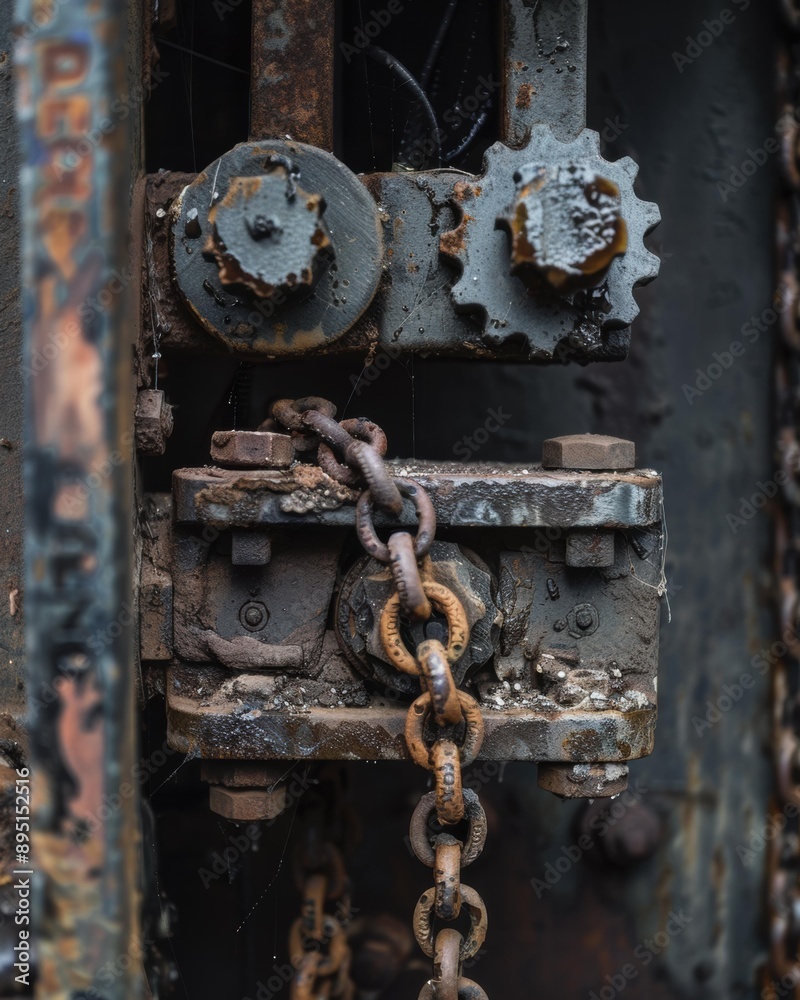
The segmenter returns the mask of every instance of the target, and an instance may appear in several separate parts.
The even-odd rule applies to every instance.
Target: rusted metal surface
[[[392,707],[382,696],[363,696],[361,706],[326,708],[304,703],[275,710],[275,698],[288,688],[280,678],[252,675],[232,680],[229,671],[206,665],[187,665],[168,668],[167,705],[170,745],[181,752],[206,757],[292,760],[311,756],[328,760],[408,760],[404,734],[407,709],[403,703]],[[626,712],[548,711],[525,709],[494,709],[483,706],[486,737],[477,759],[580,762],[623,762],[645,756],[652,751],[656,707],[630,709]],[[313,698],[314,685],[304,681],[308,699]]]
[[[33,788],[32,841],[42,889],[33,932],[38,948],[37,996],[55,1000],[93,993],[98,970],[128,953],[135,930],[137,795],[120,796],[119,783],[132,766],[134,683],[130,585],[132,405],[128,375],[133,337],[132,307],[119,276],[127,271],[130,115],[117,114],[114,102],[130,92],[125,67],[139,65],[138,53],[126,56],[126,5],[120,0],[55,5],[23,0],[17,11],[20,22],[18,104],[23,153],[21,200],[24,226],[25,365],[46,359],[27,386],[25,459],[28,670]],[[142,981],[133,962],[102,990],[109,1000],[139,996]]]
[[[335,0],[252,0],[251,82],[250,136],[255,140],[290,137],[331,152],[334,147],[334,69],[336,26]]]
[[[528,144],[517,151],[497,142],[486,151],[481,175],[455,186],[453,200],[459,219],[457,227],[440,235],[440,248],[462,271],[451,292],[455,310],[472,315],[481,329],[481,342],[499,353],[548,362],[576,357],[591,361],[618,360],[628,351],[629,327],[640,311],[632,290],[658,276],[659,259],[645,247],[645,238],[661,221],[656,204],[638,199],[632,185],[639,169],[630,156],[611,162],[601,156],[601,136],[587,128],[568,143],[560,141],[546,125],[535,125]],[[579,217],[587,212],[578,205],[560,205],[556,213],[569,236],[560,231],[558,240],[550,240],[562,266],[554,271],[556,256],[546,260],[543,274],[519,276],[519,250],[497,224],[504,219],[506,230],[515,197],[514,178],[522,179],[539,170],[577,172],[606,178],[620,194],[617,214],[622,216],[627,237],[623,255],[606,255],[607,269],[586,277],[581,288],[565,282],[582,254],[573,244],[585,245],[585,234],[576,238],[571,207]],[[536,223],[530,237],[541,247],[541,224]],[[613,233],[608,240],[613,251],[618,243]],[[537,278],[536,295],[528,286]],[[548,219],[544,228],[554,228],[553,220]],[[532,199],[526,199],[528,209],[533,213]]]
[[[144,455],[161,455],[165,452],[168,439],[172,432],[174,424],[172,409],[161,390],[147,389],[138,393],[134,417],[137,451]]]
[[[586,124],[587,22],[588,0],[561,0],[557,4],[543,0],[505,0],[503,5],[505,72],[503,140],[515,149],[523,145],[533,125],[547,122],[562,141],[574,138]]]
[[[307,144],[275,140],[269,142],[240,144],[203,170],[179,195],[171,207],[171,276],[194,319],[232,350],[253,351],[265,356],[306,353],[341,337],[360,319],[375,295],[380,280],[383,249],[378,209],[360,180],[330,154]],[[257,217],[272,220],[273,237],[253,238],[262,231]],[[302,295],[300,286],[312,287],[311,294]],[[322,218],[318,217],[323,204],[327,206]],[[306,191],[296,188],[300,178]],[[286,231],[278,238],[277,227]]]
[[[0,630],[4,655],[0,672],[0,713],[9,720],[22,718],[25,708],[24,685],[24,576],[23,555],[24,513],[19,503],[23,480],[22,455],[24,386],[29,376],[22,367],[22,316],[20,286],[20,247],[21,229],[19,204],[17,124],[15,120],[11,44],[14,13],[13,4],[5,3],[0,10],[0,121],[3,139],[0,149],[0,215],[2,219],[5,263],[0,273],[0,306],[4,320],[0,325],[0,374],[3,390],[0,400],[0,520],[5,528],[0,534]]]
[[[453,527],[586,527],[644,528],[659,521],[661,513],[661,481],[658,475],[645,469],[630,473],[585,473],[541,470],[535,466],[509,465],[410,462],[397,460],[388,463],[394,475],[420,482],[431,497],[438,522]],[[205,468],[175,470],[173,481],[177,520],[181,523],[202,523],[220,528],[320,523],[349,526],[355,524],[355,494],[311,466],[296,466],[291,470],[238,471]],[[393,519],[376,511],[375,524],[409,527],[417,523],[413,504],[407,500],[399,516]],[[297,506],[296,493],[307,499],[307,512]]]

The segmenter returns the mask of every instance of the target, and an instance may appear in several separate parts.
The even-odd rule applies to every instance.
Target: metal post
[[[504,37],[505,77],[503,141],[515,148],[523,146],[532,124],[549,123],[558,139],[571,140],[586,126],[586,99],[588,0],[504,0]]]
[[[328,151],[334,149],[334,98],[335,0],[253,0],[250,135],[253,140],[290,137]]]
[[[26,375],[25,481],[26,495],[26,623],[28,646],[28,691],[33,781],[33,865],[39,890],[33,938],[38,949],[37,996],[57,1000],[86,995],[112,1000],[139,996],[130,972],[140,958],[134,920],[138,814],[133,762],[134,732],[131,571],[131,351],[133,324],[128,296],[130,277],[126,245],[129,228],[131,125],[139,105],[126,80],[126,0],[20,0],[18,7],[18,107],[22,144],[21,199],[23,226],[24,368]]]

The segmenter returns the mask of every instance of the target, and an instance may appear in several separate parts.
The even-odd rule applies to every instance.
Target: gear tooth
[[[641,202],[642,210],[646,226],[644,234],[646,236],[656,228],[661,223],[661,215],[659,207],[654,202]]]
[[[600,137],[598,133],[586,127],[573,141],[570,145],[574,146],[579,152],[588,157],[597,156],[600,152]],[[561,144],[567,145],[565,142]]]
[[[656,255],[649,251],[645,251],[643,258],[643,262],[642,277],[635,283],[638,285],[643,285],[648,283],[656,278],[660,272],[661,262],[660,258]]]
[[[629,178],[632,183],[635,180],[639,172],[639,165],[629,156],[625,156],[614,162],[615,164],[623,170]]]
[[[631,288],[626,287],[617,292],[618,300],[613,311],[614,318],[624,325],[627,326],[631,325],[640,312],[639,306],[634,297]]]

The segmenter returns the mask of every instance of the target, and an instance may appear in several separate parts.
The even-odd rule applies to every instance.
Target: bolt
[[[167,403],[163,390],[146,389],[138,392],[134,417],[136,446],[138,453],[149,455],[161,455],[165,453],[167,440],[173,431],[173,415],[171,405]]]
[[[586,609],[582,609],[576,613],[576,625],[582,630],[586,630],[592,627],[594,622],[593,617],[590,611]]]
[[[633,469],[635,465],[635,446],[633,442],[611,436],[590,434],[579,434],[551,438],[544,441],[542,452],[542,467],[548,469],[610,471],[617,471]]]
[[[266,608],[261,602],[253,601],[247,601],[240,609],[239,614],[239,618],[242,625],[249,629],[256,630],[263,626],[267,621],[269,616]],[[234,561],[232,565],[253,565],[254,563],[250,562],[238,562]],[[255,563],[256,565],[267,564],[265,563]]]
[[[287,802],[286,788],[284,784],[279,784],[270,790],[258,788],[231,788],[215,785],[210,786],[209,804],[212,811],[225,818],[237,822],[245,822],[274,819],[285,810]]]
[[[295,177],[283,163],[267,163],[268,173],[256,176],[231,178],[226,195],[210,208],[208,219],[213,228],[213,235],[206,245],[217,261],[222,285],[243,286],[260,298],[280,300],[296,292],[311,289],[315,283],[323,253],[330,252],[331,242],[322,218],[326,205],[321,195],[307,192],[296,186]]]
[[[619,188],[614,182],[595,173],[591,168],[581,164],[550,166],[533,163],[521,168],[514,176],[517,187],[516,198],[506,217],[497,220],[511,235],[511,272],[526,280],[544,279],[556,290],[584,285],[605,271],[613,259],[627,250],[627,227],[621,216],[621,198]]]
[[[538,771],[538,783],[540,787],[553,793],[562,798],[604,798],[618,795],[627,788],[628,778],[628,764],[612,763],[589,764],[585,763],[540,763]]]

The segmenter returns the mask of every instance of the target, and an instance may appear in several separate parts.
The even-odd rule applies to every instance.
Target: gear
[[[632,187],[639,168],[629,156],[610,163],[600,155],[600,135],[587,129],[569,143],[557,139],[546,125],[536,125],[525,149],[513,150],[497,142],[486,152],[482,176],[455,184],[453,202],[462,219],[457,228],[442,235],[439,249],[463,269],[451,295],[457,310],[474,315],[483,326],[483,342],[494,351],[519,354],[520,345],[526,343],[530,360],[621,360],[627,354],[630,324],[639,312],[632,288],[649,282],[658,275],[660,260],[644,247],[644,237],[661,222],[657,205],[637,199]]]

